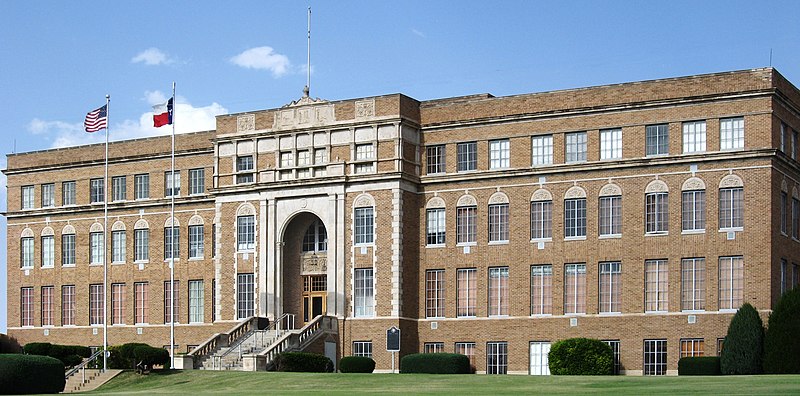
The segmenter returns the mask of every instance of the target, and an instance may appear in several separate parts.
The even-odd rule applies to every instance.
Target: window
[[[62,183],[62,205],[76,205],[76,181],[67,181]]]
[[[739,229],[743,227],[743,189],[741,186],[736,188],[728,188],[720,189],[719,204],[719,209],[720,229]]]
[[[425,342],[423,348],[423,352],[426,353],[443,353],[444,351],[444,343],[440,342]]]
[[[255,249],[255,216],[249,215],[251,216],[241,216],[237,217],[237,251],[250,251]]]
[[[144,324],[148,323],[149,311],[148,305],[149,303],[149,282],[138,282],[134,284],[134,302],[135,324]]]
[[[111,321],[112,325],[117,324],[125,324],[125,318],[126,314],[125,310],[126,302],[126,285],[123,283],[112,283],[111,307],[112,315]]]
[[[51,207],[55,206],[55,185],[51,183],[47,184],[42,184],[41,188],[42,200],[42,207]]]
[[[189,239],[189,259],[199,259],[203,258],[204,254],[204,225],[193,225],[188,227]]]
[[[681,277],[681,309],[687,311],[700,311],[705,310],[705,295],[706,291],[705,284],[705,258],[688,258],[682,260]]]
[[[90,265],[104,264],[104,255],[105,251],[104,247],[104,236],[103,232],[94,232],[90,234]]]
[[[134,181],[135,199],[146,199],[150,197],[150,192],[149,188],[150,182],[149,174],[139,174],[134,176]]]
[[[426,270],[426,318],[441,318],[445,317],[445,278],[444,280],[445,270]]]
[[[705,227],[705,190],[696,190],[692,191],[682,191],[682,231],[704,231]]]
[[[489,268],[488,303],[488,312],[489,316],[508,316],[509,282],[509,267],[495,267],[493,268]]]
[[[508,343],[504,341],[498,342],[488,342],[486,352],[486,362],[487,366],[486,371],[487,374],[507,374],[508,356]]]
[[[786,132],[788,127],[785,123],[781,122],[780,127],[780,145],[779,147],[782,152],[786,153]]]
[[[565,238],[571,238],[586,237],[586,198],[578,198],[576,199],[567,199],[564,201],[565,207],[564,224],[565,234]]]
[[[61,319],[62,326],[68,326],[75,325],[75,305],[76,301],[75,290],[75,285],[63,285],[62,288],[62,321]]]
[[[792,200],[792,237],[797,240],[800,239],[800,200],[793,197]]]
[[[42,263],[41,264],[43,268],[50,268],[54,267],[55,249],[54,236],[43,236],[41,239],[42,243],[42,247],[41,256]]]
[[[794,159],[796,158],[797,150],[798,135],[798,131],[794,130],[792,130],[791,141],[791,158]]]
[[[216,280],[212,278],[211,291],[211,321],[212,323],[216,321]]]
[[[119,176],[115,177],[112,177],[112,195],[113,201],[123,201],[127,199],[126,180],[126,176]]]
[[[668,275],[667,260],[645,260],[645,312],[664,312],[668,311]]]
[[[509,216],[508,212],[509,206],[507,202],[503,204],[493,204],[488,206],[489,227],[488,231],[489,237],[489,242],[507,242],[509,238]]]
[[[586,313],[586,264],[565,264],[564,295],[564,314],[581,314]]]
[[[789,220],[787,218],[787,214],[788,196],[787,192],[783,191],[780,194],[780,230],[783,235],[788,235],[788,224]]]
[[[149,260],[149,229],[137,229],[134,231],[135,235],[134,245],[135,255],[135,261],[140,262],[144,262]]]
[[[780,259],[780,291],[781,295],[785,293],[788,289],[788,284],[789,280],[787,271],[788,264],[785,259]]]
[[[552,265],[535,265],[531,267],[531,315],[552,315]]]
[[[684,122],[682,127],[683,129],[683,153],[689,153],[702,152],[706,151],[706,121],[695,121],[693,122]]]
[[[667,340],[663,339],[659,339],[657,340],[644,340],[643,355],[643,375],[666,375],[667,344]]]
[[[54,286],[43,286],[41,289],[41,326],[53,326],[53,318],[54,306],[53,308]]]
[[[358,268],[354,270],[354,316],[359,317],[370,317],[374,316],[374,301],[373,268]]]
[[[681,339],[681,350],[680,357],[699,357],[704,356],[704,339],[700,338],[698,339]]]
[[[33,287],[22,287],[20,295],[20,325],[24,327],[25,326],[33,326],[33,302],[34,298],[33,293]]]
[[[532,166],[543,165],[548,165],[553,163],[553,135],[543,135],[541,136],[536,136],[532,137]]]
[[[477,143],[474,142],[457,143],[457,170],[460,172],[469,171],[473,171],[477,169]]]
[[[457,269],[457,317],[474,317],[476,314],[477,290],[476,278],[477,272],[476,268]]]
[[[668,233],[668,193],[664,192],[659,192],[657,193],[649,193],[645,195],[645,213],[646,233],[652,234],[657,233]]]
[[[490,158],[489,169],[497,169],[508,168],[510,165],[510,143],[508,139],[502,139],[500,140],[494,140],[489,142],[489,150]]]
[[[179,323],[179,311],[180,313],[179,304],[180,300],[179,295],[179,281],[175,280],[172,284],[169,280],[164,282],[164,324],[175,323]]]
[[[550,375],[548,355],[549,355],[551,344],[548,342],[530,342],[530,375]]]
[[[175,171],[174,175],[169,171],[165,173],[165,197],[180,196],[180,171]]]
[[[373,144],[359,144],[354,148],[356,149],[355,156],[356,161],[361,163],[355,163],[355,173],[357,174],[374,172],[374,168],[375,150]]]
[[[173,227],[165,227],[164,232],[164,260],[176,260],[180,258],[179,249],[180,251],[180,228],[177,226]]]
[[[126,258],[126,231],[112,231],[112,263],[121,263],[125,262]]]
[[[445,145],[436,145],[434,146],[429,146],[426,148],[427,154],[427,174],[446,173],[446,162]]]
[[[474,206],[468,206],[464,207],[457,207],[456,212],[457,221],[456,228],[457,244],[471,244],[477,242],[476,233],[477,229],[476,220],[476,216],[477,208]]]
[[[744,275],[743,264],[743,258],[740,256],[736,257],[719,257],[719,310],[736,310],[742,305],[743,301]]]
[[[372,341],[354,341],[352,348],[352,355],[355,356],[365,357],[372,358]]]
[[[619,375],[621,367],[620,356],[620,340],[603,340],[603,342],[607,344],[612,349],[613,359],[614,359],[613,366],[613,375]]]
[[[720,150],[731,150],[744,148],[744,121],[743,117],[736,117],[734,118],[720,119]]]
[[[621,196],[605,196],[599,198],[599,235],[604,236],[621,235],[622,220],[621,211]]]
[[[75,234],[62,234],[62,253],[61,257],[63,266],[74,265],[76,264],[75,255]]]
[[[427,221],[427,245],[444,245],[445,243],[446,230],[445,213],[445,208],[436,208],[434,209],[427,209],[426,213]]]
[[[470,364],[474,372],[475,365],[474,367],[475,362],[474,361],[476,344],[473,342],[455,342],[455,353],[464,355],[469,358]]]
[[[650,125],[646,126],[646,156],[667,155],[668,153],[669,142],[668,135],[668,124],[662,124],[658,125]]]
[[[34,209],[34,186],[22,186],[21,189],[22,209]]]
[[[189,282],[189,323],[200,323],[204,322],[204,313],[203,309],[204,305],[204,280],[194,280]]]
[[[104,202],[105,197],[104,184],[104,179],[90,179],[90,203],[100,203]]]
[[[204,180],[205,178],[205,173],[203,168],[196,169],[189,169],[189,191],[190,195],[204,194],[205,190]]]
[[[317,165],[322,165],[327,164],[328,160],[327,149],[323,148],[318,148],[314,150],[314,164]]]
[[[617,313],[621,312],[620,304],[621,270],[621,262],[606,262],[600,263],[599,280],[599,313]]]
[[[587,160],[587,132],[574,132],[572,133],[567,133],[566,136],[565,159],[567,163],[582,162]]]
[[[311,159],[309,150],[297,150],[297,167],[306,167],[311,165]],[[302,168],[297,170],[297,176],[303,178],[310,177],[310,168]]]
[[[294,157],[292,152],[281,152],[280,155],[280,160],[281,168],[290,168],[294,167]],[[239,157],[242,158],[244,157]]]
[[[309,226],[304,237],[302,249],[303,252],[323,252],[327,251],[327,233],[324,224],[321,220],[317,219]]]
[[[100,325],[104,323],[104,305],[105,303],[104,299],[105,295],[103,287],[103,284],[91,284],[89,292],[89,319],[90,325]]]
[[[253,155],[248,155],[246,156],[238,156],[236,160],[236,172],[237,170],[236,181],[237,184],[248,183],[252,183],[254,180],[253,168],[254,170]],[[282,168],[290,167],[294,166],[291,162],[291,153],[281,153]],[[284,166],[285,154],[288,154],[288,164]]]
[[[374,241],[374,215],[372,207],[365,207],[361,208],[355,208],[354,215],[355,224],[354,231],[355,232],[354,239],[356,245],[372,244]]]
[[[531,240],[546,239],[552,239],[552,201],[531,201]]]
[[[30,237],[21,238],[21,268],[29,269],[34,267],[34,238]]]
[[[600,160],[622,159],[622,129],[608,129],[606,130],[600,130]]]

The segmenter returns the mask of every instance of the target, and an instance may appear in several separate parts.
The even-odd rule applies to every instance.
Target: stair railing
[[[66,380],[80,370],[82,373],[82,384],[86,384],[86,366],[92,363],[97,363],[99,355],[100,357],[104,351],[100,349],[95,351],[91,356],[65,373],[65,380]],[[106,369],[103,366],[102,370],[104,373]]]

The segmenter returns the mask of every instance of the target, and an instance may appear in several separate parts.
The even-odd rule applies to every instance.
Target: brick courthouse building
[[[766,316],[783,291],[798,284],[800,276],[800,169],[799,165],[800,91],[772,68],[758,69],[502,97],[487,94],[422,101],[399,94],[330,102],[306,97],[281,108],[218,116],[215,130],[176,136],[176,176],[170,177],[170,137],[157,137],[110,143],[108,187],[103,186],[103,144],[8,155],[8,332],[22,343],[37,341],[102,346],[103,303],[108,304],[109,343],[142,342],[158,346],[169,344],[169,258],[175,255],[175,330],[177,349],[184,353],[253,316],[275,319],[293,313],[298,330],[320,315],[336,318],[329,338],[337,356],[372,355],[381,371],[391,368],[391,355],[385,349],[386,330],[394,325],[402,331],[401,355],[425,351],[468,353],[478,372],[544,374],[550,343],[577,335],[609,341],[618,359],[618,369],[625,374],[673,374],[681,356],[718,354],[731,317],[741,303],[750,302]],[[103,252],[103,194],[108,196],[107,250]],[[103,293],[103,253],[108,259],[108,293]],[[170,196],[175,195],[175,230],[170,229]]]

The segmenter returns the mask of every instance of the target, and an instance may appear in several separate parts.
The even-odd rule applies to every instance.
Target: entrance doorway
[[[303,278],[303,284],[304,284],[302,297],[303,301],[303,325],[313,320],[316,316],[324,314],[326,311],[327,289],[327,275],[305,275]]]

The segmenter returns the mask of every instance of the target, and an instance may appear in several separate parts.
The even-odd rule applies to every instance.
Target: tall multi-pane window
[[[446,164],[445,160],[446,156],[445,151],[446,145],[436,145],[434,146],[429,146],[426,148],[427,154],[427,174],[446,173]]]
[[[90,265],[103,264],[105,251],[104,246],[104,236],[103,232],[91,232],[90,235]]]
[[[189,283],[189,323],[200,323],[204,322],[204,280],[191,280]]]
[[[644,340],[643,355],[643,375],[666,375],[667,359],[667,340],[663,339],[653,339],[651,340]]]
[[[706,152],[706,121],[695,121],[693,122],[684,122],[682,126],[683,132],[683,153]]]
[[[309,167],[311,164],[311,154],[309,150],[297,150],[297,167],[298,165],[297,174],[297,178],[306,178],[311,176],[311,170]]]
[[[510,141],[507,139],[502,139],[498,140],[493,140],[489,142],[489,152],[490,158],[489,165],[489,169],[497,169],[508,168],[510,165]]]
[[[551,344],[548,342],[531,342],[529,346],[530,348],[530,366],[529,371],[530,375],[550,375],[549,364],[549,358],[548,360]]]
[[[318,148],[314,150],[314,165],[324,165],[328,163],[328,152],[326,148]],[[319,176],[326,176],[326,170],[325,166],[315,169],[315,174]]]
[[[531,201],[531,240],[544,239],[552,239],[552,200],[547,200],[545,201]]]
[[[136,282],[134,285],[134,304],[135,324],[143,324],[148,323],[149,317],[149,282]]]
[[[489,316],[508,316],[509,284],[509,267],[494,267],[489,269],[488,302],[488,312]]]
[[[532,166],[543,165],[548,165],[553,163],[553,136],[551,135],[532,136]]]
[[[792,159],[796,159],[797,151],[798,133],[798,131],[794,130],[792,130],[791,137],[791,157]]]
[[[180,303],[179,281],[175,280],[172,284],[169,280],[164,282],[164,324],[173,323],[179,323],[179,301]]]
[[[719,190],[719,215],[720,229],[734,229],[743,227],[743,187],[737,187],[735,188],[724,188]]]
[[[586,264],[565,264],[564,283],[564,314],[579,314],[586,313]]]
[[[34,237],[22,237],[21,240],[21,263],[20,261],[21,268],[34,268]]]
[[[304,236],[302,248],[302,252],[323,252],[327,251],[327,232],[323,222],[318,219],[311,224],[309,226]]]
[[[446,229],[445,214],[445,208],[426,209],[427,225],[427,232],[426,241],[427,245],[441,245],[445,244]]]
[[[800,240],[800,199],[794,198],[793,196],[792,201],[791,213],[792,219],[792,237],[797,240]]]
[[[476,206],[465,206],[456,208],[456,236],[458,244],[466,244],[475,243],[477,240],[476,234],[477,230],[476,217],[477,219],[477,210]]]
[[[42,207],[51,207],[55,206],[55,186],[52,182],[47,184],[41,184],[41,193]]]
[[[621,262],[604,262],[599,264],[599,313],[617,313],[621,312],[620,304],[621,272]]]
[[[165,172],[165,197],[178,196],[180,195],[180,171],[176,170],[173,175],[170,171]]]
[[[370,244],[374,242],[374,212],[373,207],[364,207],[360,208],[355,208],[354,213],[354,220],[355,224],[354,231],[354,241],[356,245]]]
[[[705,258],[687,258],[682,260],[681,265],[681,309],[687,311],[700,311],[705,310],[705,296],[706,292],[705,279]]]
[[[90,325],[100,325],[104,323],[104,303],[105,305],[104,296],[105,296],[103,284],[91,284],[89,290],[89,321]]]
[[[149,229],[137,229],[133,232],[135,237],[134,239],[135,261],[139,262],[148,261],[149,259]]]
[[[445,317],[445,270],[426,270],[426,317],[431,318],[440,318]]]
[[[372,341],[354,341],[352,348],[352,356],[366,357],[371,358],[372,356]]]
[[[374,316],[374,276],[372,268],[358,268],[354,270],[354,316],[359,317],[370,317]]]
[[[603,342],[607,344],[611,348],[613,356],[613,375],[619,375],[621,367],[620,354],[620,340],[603,340]]]
[[[21,209],[34,209],[34,193],[35,189],[34,186],[22,186],[21,189]]]
[[[744,278],[743,257],[739,256],[733,257],[719,257],[719,310],[736,310],[742,305],[743,301]]]
[[[477,142],[465,142],[457,144],[457,171],[461,172],[466,171],[472,171],[477,169]]]
[[[668,264],[667,260],[656,259],[658,260],[645,260],[645,312],[666,312],[668,309]]]
[[[294,157],[293,152],[282,152],[279,154],[280,158],[280,167],[285,169],[294,167]],[[245,170],[249,170],[250,166],[245,164],[252,161],[250,160],[253,158],[248,156],[248,157],[239,157],[245,165],[244,168]],[[251,158],[249,161],[248,158]],[[237,168],[238,170],[238,164]],[[238,159],[237,162],[238,163]]]
[[[188,227],[189,245],[189,259],[196,258],[203,258],[204,254],[204,225],[192,225]]]
[[[576,198],[574,199],[565,199],[564,204],[564,208],[565,212],[564,217],[564,226],[565,238],[586,237],[586,198]]]
[[[468,357],[470,364],[474,371],[474,366],[475,362],[474,360],[475,356],[476,342],[455,342],[455,353],[464,355]]]
[[[44,268],[49,268],[54,267],[55,249],[54,236],[50,235],[48,236],[43,236],[41,239],[42,244],[41,251],[41,266]]]
[[[174,259],[176,260],[180,258],[180,227],[177,226],[173,227],[164,227],[164,259],[167,260]]]
[[[205,173],[203,168],[199,168],[195,169],[189,169],[189,192],[191,195],[202,194],[205,192]]]
[[[487,342],[486,355],[486,374],[507,374],[508,358],[508,343],[505,341],[500,341],[498,342]]]
[[[705,190],[693,190],[689,191],[682,191],[682,231],[703,231],[705,228]]]
[[[236,184],[248,183],[252,183],[254,180],[254,176],[253,172],[254,168],[253,157],[252,155],[248,155],[244,156],[238,156],[236,160]],[[288,166],[284,166],[282,163],[282,167],[291,167],[293,164],[290,163]],[[282,160],[283,160],[283,155],[281,156]]]
[[[90,203],[102,203],[105,198],[104,179],[100,178],[95,179],[90,179]]]
[[[444,343],[440,342],[426,342],[423,346],[423,353],[443,353],[444,351]]]
[[[599,198],[599,235],[604,236],[621,235],[622,231],[621,200],[622,196],[604,196]]]
[[[552,314],[552,265],[535,265],[531,267],[531,315],[548,315]]]
[[[127,195],[126,176],[117,176],[112,178],[112,201],[123,201],[127,199]]]
[[[668,208],[668,193],[664,192],[658,192],[654,193],[649,193],[645,195],[645,217],[646,233],[664,233],[668,232],[668,227],[669,215]]]
[[[139,174],[134,176],[134,181],[135,199],[145,199],[150,198],[150,179],[149,174]]]
[[[600,160],[622,159],[622,130],[618,128],[616,129],[612,129],[600,130]]]
[[[43,286],[41,289],[41,326],[50,326],[54,325],[53,320],[54,306],[53,308],[54,298],[54,286]]]
[[[462,268],[457,270],[457,317],[474,317],[476,314],[477,290],[477,285],[476,281],[477,269],[473,268]]]
[[[587,160],[587,132],[574,132],[572,133],[567,133],[565,137],[566,138],[565,155],[565,161],[568,163],[579,162],[583,162]]]
[[[787,208],[788,202],[788,193],[784,191],[781,191],[780,196],[780,230],[783,235],[788,235],[788,223],[789,221],[787,217],[788,212]]]
[[[122,230],[118,230],[116,231],[112,231],[112,263],[122,263],[126,261],[126,231]]]
[[[786,139],[787,125],[783,122],[781,122],[780,127],[780,144],[779,148],[782,152],[786,153]]]
[[[700,338],[694,339],[680,339],[681,347],[681,352],[680,357],[699,357],[704,356],[704,339]]]
[[[509,212],[508,214],[509,207],[508,203],[503,204],[492,204],[488,206],[488,212],[489,226],[488,230],[489,238],[489,242],[504,242],[509,240]]]
[[[667,155],[669,152],[668,124],[660,124],[658,125],[650,125],[646,126],[646,156]]]
[[[251,215],[246,216],[237,216],[237,251],[249,251],[255,249],[255,216]]]
[[[75,306],[76,302],[75,287],[74,285],[63,285],[62,290],[61,307],[62,305],[61,313],[62,317],[61,322],[62,326],[70,326],[75,325]]]
[[[355,166],[355,173],[357,174],[374,172],[375,149],[374,145],[370,143],[371,144],[360,144],[356,145],[355,159],[359,162]]]
[[[744,148],[744,117],[735,117],[733,118],[720,119],[720,150],[725,150],[740,149]]]
[[[62,234],[62,256],[61,254],[62,261],[62,265],[66,266],[71,265],[75,265],[76,261],[75,251],[76,245],[75,238],[75,234]]]
[[[788,289],[789,276],[788,275],[788,264],[786,260],[782,258],[780,261],[780,291],[781,295],[785,293]]]
[[[111,298],[111,324],[125,324],[126,310],[125,311],[126,303],[126,283],[113,283],[111,286],[112,291]]]
[[[62,183],[62,205],[76,205],[76,181],[66,181]]]
[[[22,287],[20,290],[20,326],[34,326],[34,306],[33,287]]]

